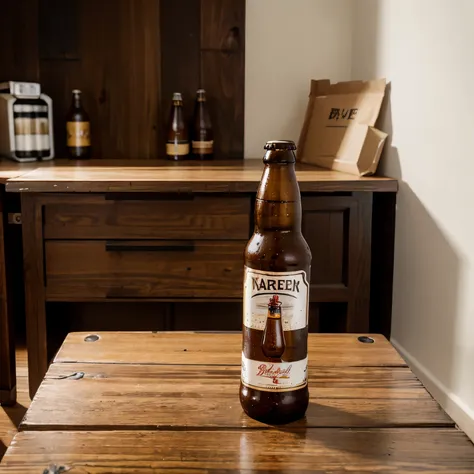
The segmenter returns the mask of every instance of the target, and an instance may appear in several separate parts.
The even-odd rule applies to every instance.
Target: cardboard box
[[[312,80],[308,106],[298,144],[297,157],[298,161],[361,176],[375,174],[387,134],[373,127],[379,114],[385,92],[386,84],[385,78],[371,81],[353,81],[331,84],[329,80]]]

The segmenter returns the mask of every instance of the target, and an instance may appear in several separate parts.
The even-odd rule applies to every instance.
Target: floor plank
[[[27,366],[27,353],[25,348],[19,348],[16,352],[17,374],[17,405],[10,407],[0,407],[0,460],[17,431],[17,428],[26,412],[30,404],[28,389]]]

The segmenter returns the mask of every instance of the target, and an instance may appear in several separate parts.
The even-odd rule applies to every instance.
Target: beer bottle
[[[199,89],[197,93],[193,121],[192,146],[192,151],[195,158],[203,160],[208,159],[212,159],[213,155],[213,131],[206,100],[206,93],[204,89]]]
[[[173,95],[168,127],[166,149],[167,158],[173,160],[182,160],[187,158],[189,154],[189,145],[188,128],[184,119],[183,108],[183,102],[181,93],[174,93]]]
[[[311,252],[301,232],[301,198],[295,171],[295,143],[290,141],[270,141],[265,145],[264,170],[257,194],[255,209],[255,225],[254,232],[245,250],[242,368],[240,391],[240,401],[245,412],[251,417],[267,423],[286,423],[303,417],[308,406],[307,365],[308,312]]]
[[[91,157],[91,148],[90,125],[89,117],[82,104],[81,95],[81,91],[76,89],[72,91],[72,99],[70,108],[66,118],[67,140],[67,149],[70,157],[76,159],[86,159]]]
[[[279,301],[278,295],[274,295],[270,300],[268,306],[268,312],[262,340],[262,350],[265,356],[273,358],[281,358],[281,357],[285,350],[285,342],[282,324],[281,321],[281,304]]]

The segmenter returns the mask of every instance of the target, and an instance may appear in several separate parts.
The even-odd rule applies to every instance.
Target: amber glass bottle
[[[75,159],[87,159],[91,157],[91,146],[90,123],[89,117],[83,106],[81,96],[81,91],[76,89],[72,91],[72,99],[69,111],[66,118],[67,140],[67,149],[69,157]]]
[[[184,116],[182,95],[179,93],[174,93],[173,96],[167,132],[166,153],[168,159],[177,161],[187,159],[189,156],[189,143],[188,128]]]
[[[212,125],[206,99],[206,93],[204,89],[197,90],[197,93],[193,120],[192,143],[192,151],[194,158],[204,160],[213,158],[213,146],[214,146]]]
[[[311,252],[301,232],[301,198],[295,171],[295,144],[290,141],[271,141],[265,145],[264,169],[255,204],[255,230],[245,250],[242,370],[240,393],[240,398],[243,409],[251,418],[270,423],[285,423],[303,417],[308,406],[307,363],[308,314]]]

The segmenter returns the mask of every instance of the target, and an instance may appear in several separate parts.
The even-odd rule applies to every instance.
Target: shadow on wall
[[[403,178],[403,159],[393,141],[397,124],[392,121],[392,100],[397,84],[388,84],[387,91],[376,127],[389,133],[379,167],[379,173],[399,180],[399,191],[397,197],[392,323],[392,338],[415,371],[440,403],[445,407],[449,405],[448,395],[455,387],[454,370],[456,365],[455,352],[460,282],[462,259],[448,237],[438,225],[417,194]],[[377,25],[359,23],[359,28],[364,28],[364,43],[373,47],[366,50],[364,56],[364,78],[382,77],[384,73],[377,66]],[[377,2],[370,0],[366,3],[375,6],[370,16],[364,16],[364,21],[377,21]],[[403,120],[398,111],[397,120]]]

